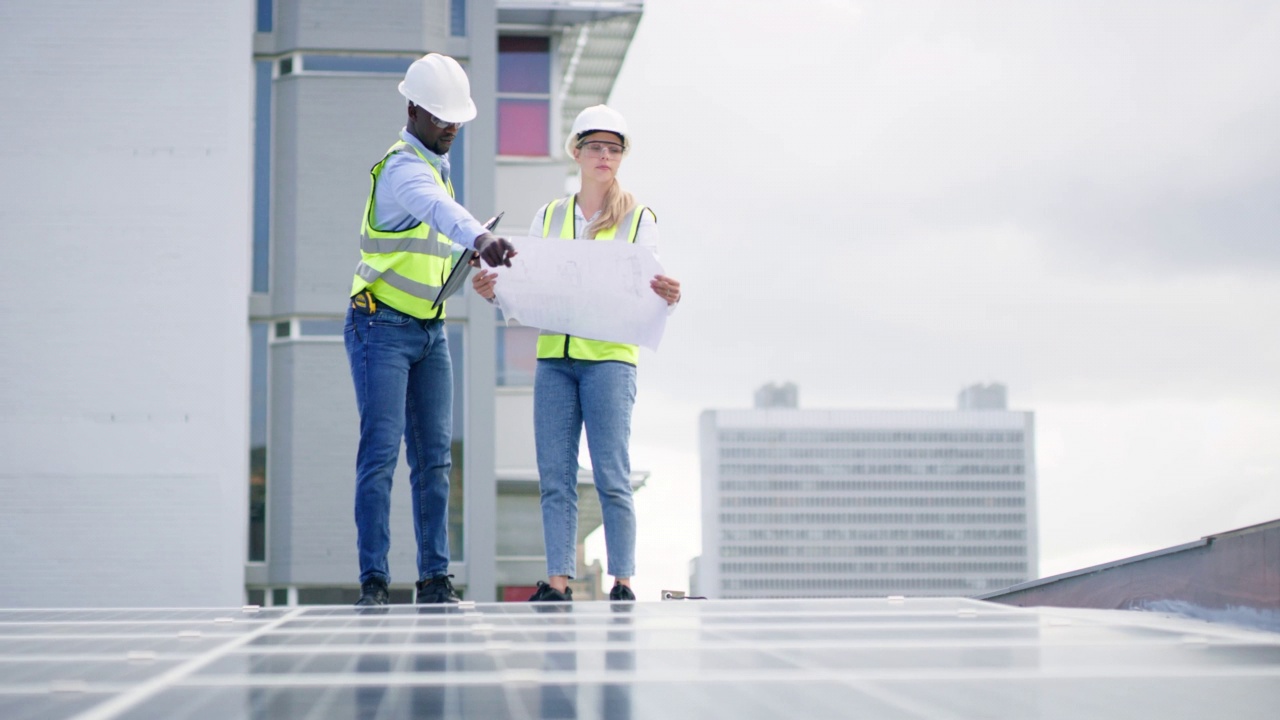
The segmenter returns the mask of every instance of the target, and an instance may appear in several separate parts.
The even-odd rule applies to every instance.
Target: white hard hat
[[[629,135],[626,121],[621,114],[605,105],[595,105],[584,109],[579,113],[574,122],[565,143],[566,153],[572,156],[572,151],[581,137],[593,132],[604,131],[615,133],[623,140],[623,156],[630,151],[632,143]]]
[[[457,61],[450,57],[435,53],[431,53],[413,62],[406,72],[404,80],[398,86],[399,92],[413,104],[422,108],[444,122],[461,123],[473,120],[477,114],[476,107],[470,96],[470,85],[467,76]]]

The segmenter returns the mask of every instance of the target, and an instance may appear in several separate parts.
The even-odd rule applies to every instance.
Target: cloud
[[[649,1],[612,99],[644,143],[621,170],[624,184],[659,212],[663,265],[684,284],[684,303],[670,321],[661,352],[643,356],[634,434],[637,462],[650,462],[658,505],[678,503],[675,478],[696,478],[696,414],[705,407],[748,407],[753,389],[768,381],[796,381],[806,407],[951,407],[960,388],[974,381],[1005,381],[1015,407],[1034,410],[1046,450],[1040,461],[1045,563],[1118,548],[1154,549],[1280,514],[1280,455],[1269,449],[1280,419],[1280,225],[1280,8],[1267,2],[886,2],[787,4]],[[685,573],[682,556],[667,576]]]
[[[854,227],[888,228],[900,233],[1014,222],[1047,238],[1062,262],[1087,263],[1101,255],[1150,268],[1152,272],[1280,269],[1280,202],[1280,134],[1280,87],[1273,70],[1280,65],[1280,11],[1264,4],[1082,3],[1068,7],[1020,3],[966,4],[940,3],[869,3],[853,18],[823,12],[842,3],[824,3],[808,15],[774,4],[754,4],[742,23],[719,4],[681,10],[682,31],[698,42],[667,42],[661,54],[647,53],[643,33],[618,85],[617,101],[649,137],[673,140],[649,144],[626,171],[645,186],[661,182],[674,194],[673,174],[699,185],[700,194],[723,213],[778,200],[783,183],[807,201],[791,208],[810,217],[829,207],[849,208]],[[665,8],[656,4],[645,24],[662,22]]]

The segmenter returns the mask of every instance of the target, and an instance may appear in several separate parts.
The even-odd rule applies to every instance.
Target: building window
[[[249,562],[263,562],[266,558],[267,415],[268,399],[268,323],[256,322],[250,325],[251,341],[250,418],[248,558]]]
[[[529,386],[533,384],[536,365],[536,348],[539,329],[515,325],[497,326],[496,357],[496,385],[501,386]]]
[[[450,0],[450,34],[455,37],[465,37],[467,33],[467,23],[466,0]]]
[[[257,60],[255,64],[256,89],[255,94],[253,232],[252,292],[265,293],[269,290],[270,228],[270,214],[272,95],[272,60]]]
[[[257,19],[256,28],[257,32],[271,32],[273,28],[274,0],[257,0]]]
[[[371,74],[386,74],[403,76],[416,57],[409,56],[342,55],[326,54],[302,54],[301,59],[301,69],[307,73],[332,72]]]
[[[549,38],[536,36],[501,36],[499,40],[498,75],[498,154],[509,156],[544,157],[550,155],[551,85],[551,55]]]
[[[303,74],[340,75],[348,74],[402,76],[419,56],[399,55],[389,55],[317,53],[293,53],[276,58],[278,77]]]

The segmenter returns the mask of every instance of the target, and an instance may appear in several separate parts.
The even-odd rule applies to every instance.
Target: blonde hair
[[[631,211],[637,204],[633,195],[622,189],[616,178],[610,184],[605,193],[602,209],[596,219],[587,226],[584,233],[587,238],[593,238],[597,232],[617,225],[627,213]]]

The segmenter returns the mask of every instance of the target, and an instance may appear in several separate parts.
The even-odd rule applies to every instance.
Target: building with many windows
[[[12,332],[41,352],[4,354],[3,376],[23,379],[0,388],[0,422],[5,422],[0,537],[9,551],[0,566],[0,605],[50,604],[28,587],[93,587],[75,605],[210,605],[345,602],[355,598],[358,575],[352,505],[358,421],[341,331],[358,252],[359,216],[369,190],[369,170],[397,138],[407,111],[396,86],[411,62],[429,51],[452,55],[464,65],[480,115],[460,133],[449,156],[458,199],[480,219],[505,210],[502,232],[523,235],[537,207],[564,194],[570,171],[560,134],[581,108],[607,100],[643,11],[642,0],[389,0],[373,3],[258,0],[254,3],[142,2],[127,8],[73,0],[59,5],[26,1],[6,5],[0,38],[15,64],[0,82],[5,97],[22,98],[0,121],[13,150],[5,168],[23,168],[0,200],[0,228],[6,237],[39,238],[41,258],[56,259],[57,291],[33,274],[9,287],[1,302]],[[526,328],[503,328],[467,288],[448,303],[448,339],[453,356],[455,405],[450,530],[455,582],[470,600],[492,600],[543,577],[542,551],[528,403],[533,358]],[[407,600],[416,574],[406,465],[402,458],[392,498],[392,599]],[[94,110],[93,131],[64,118],[69,100]],[[591,493],[584,493],[584,533],[592,529]],[[35,313],[18,296],[44,298]]]
[[[1033,413],[1005,409],[1002,385],[966,388],[957,410],[811,410],[794,407],[795,389],[780,394],[792,400],[747,410],[707,410],[701,417],[703,555],[695,561],[691,585],[697,594],[720,598],[970,595],[1013,585],[1038,576]],[[779,397],[772,391],[757,393],[757,400]]]

